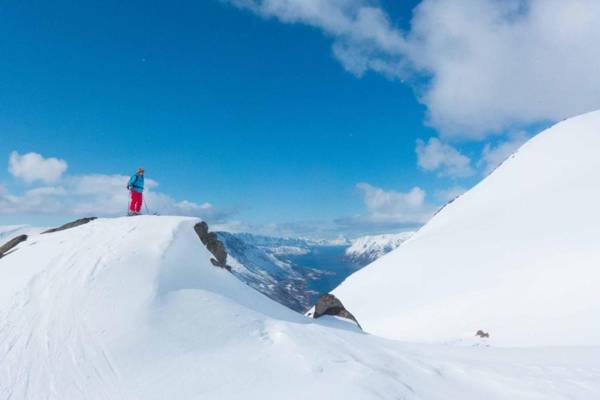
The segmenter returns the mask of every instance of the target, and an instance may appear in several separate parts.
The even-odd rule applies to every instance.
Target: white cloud
[[[295,221],[261,224],[256,224],[240,221],[235,221],[231,220],[224,223],[211,225],[211,230],[218,231],[223,231],[235,233],[249,233],[259,235],[278,237],[308,237],[317,238],[334,237],[339,234],[339,227],[335,226],[331,221]]]
[[[471,166],[471,160],[453,147],[440,141],[438,138],[430,138],[428,142],[418,139],[416,149],[418,165],[426,171],[438,171],[439,175],[443,176],[458,177],[467,177],[473,175],[474,171]]]
[[[129,195],[125,187],[129,177],[118,175],[96,175],[70,176],[61,181],[62,186],[50,187],[40,187],[32,189],[19,196],[11,194],[5,190],[0,192],[0,214],[30,214],[88,216],[118,216],[126,214],[129,201]],[[179,202],[166,194],[151,189],[159,184],[149,179],[144,198],[146,205],[151,213],[157,212],[163,215],[175,215],[199,217],[208,221],[221,221],[229,214],[224,211],[216,208],[210,203],[197,203],[185,200]]]
[[[486,144],[482,152],[482,156],[479,163],[484,169],[484,174],[489,174],[526,142],[529,138],[525,133],[520,132],[509,136],[509,139],[494,146]]]
[[[420,187],[415,187],[408,192],[404,193],[384,190],[366,183],[360,183],[356,185],[363,193],[365,203],[369,211],[386,214],[396,214],[408,209],[419,209],[424,203],[426,194]]]
[[[415,187],[407,192],[390,191],[365,183],[360,183],[355,186],[361,192],[366,212],[353,216],[338,218],[333,221],[336,233],[343,232],[350,236],[360,236],[366,234],[376,234],[394,232],[409,229],[416,229],[429,220],[438,207],[426,202],[426,192],[419,187]]]
[[[427,84],[418,86],[419,98],[428,108],[428,122],[444,136],[464,137],[480,139],[515,126],[547,121],[555,121],[600,107],[600,52],[596,51],[600,36],[600,0],[424,0],[415,8],[409,32],[403,32],[391,23],[386,11],[376,2],[365,0],[228,0],[239,7],[249,9],[264,17],[273,17],[284,23],[301,23],[321,29],[333,39],[333,53],[346,69],[359,76],[370,70],[395,78],[426,77]]]
[[[32,152],[22,155],[13,150],[9,157],[8,171],[14,176],[23,180],[28,183],[39,181],[46,183],[52,183],[59,180],[68,167],[67,162],[61,159],[53,158],[45,158],[40,154]]]
[[[129,193],[126,188],[129,177],[121,175],[90,174],[92,175],[69,175],[51,180],[57,184],[53,186],[40,186],[32,188],[20,195],[11,194],[5,187],[0,186],[0,214],[10,214],[19,215],[36,214],[70,216],[117,216],[126,214],[129,201]],[[163,215],[167,214],[199,217],[210,222],[220,222],[230,213],[219,209],[208,203],[197,203],[186,200],[179,201],[164,193],[156,191],[159,182],[146,178],[145,185],[144,199],[150,212],[157,212]],[[18,165],[32,165],[42,160],[42,164],[49,161],[37,154],[32,164],[30,155],[20,156],[13,152],[10,156],[11,163],[16,156]],[[24,162],[19,161],[24,157],[29,160]]]
[[[454,200],[466,192],[469,189],[459,186],[456,186],[436,191],[434,195],[435,199],[443,203],[444,204]]]
[[[367,183],[360,183],[355,186],[361,191],[368,214],[355,217],[355,221],[375,223],[376,224],[419,224],[427,222],[435,208],[426,202],[426,192],[418,187],[414,187],[410,191],[406,192],[387,191],[381,188],[373,186]]]
[[[275,18],[284,23],[300,23],[321,29],[334,40],[333,52],[336,57],[348,71],[358,76],[362,75],[368,70],[374,70],[389,76],[400,76],[405,69],[405,60],[399,56],[407,52],[407,44],[402,33],[394,28],[385,11],[378,7],[373,6],[371,1],[367,0],[227,0],[238,7],[248,9],[265,18]]]
[[[418,69],[432,76],[431,84],[424,92],[422,99],[429,109],[431,124],[447,135],[481,138],[490,132],[503,130],[515,125],[548,120],[558,120],[598,108],[600,103],[600,52],[595,51],[600,37],[600,3],[596,0],[506,0],[469,0],[458,2],[451,0],[425,0],[417,9],[412,22],[410,58]]]

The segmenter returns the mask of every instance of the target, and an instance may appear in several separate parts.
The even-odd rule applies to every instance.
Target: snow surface
[[[160,399],[368,399],[594,399],[600,397],[600,348],[504,349],[407,344],[364,334],[334,318],[316,322],[281,306],[238,281],[233,275],[208,263],[210,256],[192,229],[196,220],[188,218],[144,216],[135,218],[101,219],[67,231],[32,236],[0,261],[0,399],[54,400],[107,399],[145,400]]]
[[[395,249],[412,236],[415,232],[402,232],[401,233],[374,235],[365,236],[352,240],[351,246],[346,249],[346,255],[357,262],[372,262]]]
[[[480,329],[490,333],[490,344],[513,346],[580,345],[600,345],[600,187],[598,179],[600,171],[600,112],[594,112],[562,122],[533,138],[477,186],[444,208],[425,226],[396,250],[347,278],[334,292],[367,331],[390,338],[422,342],[445,342],[469,339]]]

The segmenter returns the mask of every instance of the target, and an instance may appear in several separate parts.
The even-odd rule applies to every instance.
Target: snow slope
[[[600,168],[600,111],[563,121],[533,138],[478,185],[442,210],[418,232],[396,250],[349,277],[334,291],[367,331],[390,338],[424,342],[442,342],[470,338],[479,328],[490,333],[492,343],[499,345],[524,346],[557,345],[600,345],[600,186],[598,179]]]
[[[405,241],[412,236],[415,232],[400,232],[402,233],[375,235],[365,236],[352,240],[351,245],[346,251],[346,255],[359,264],[367,264],[372,262],[400,246]]]
[[[67,231],[33,236],[0,261],[0,399],[54,400],[109,399],[141,400],[164,399],[394,399],[591,399],[600,397],[600,349],[507,350],[486,348],[409,345],[360,333],[332,318],[317,323],[274,302],[238,281],[233,275],[208,263],[210,256],[193,231],[194,218],[142,217],[98,220]]]

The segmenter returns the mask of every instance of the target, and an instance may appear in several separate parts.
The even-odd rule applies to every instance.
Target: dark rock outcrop
[[[490,334],[482,330],[478,330],[475,335],[481,338],[489,338],[490,336]]]
[[[205,221],[198,223],[194,226],[194,230],[202,242],[213,255],[215,257],[210,260],[213,265],[219,267],[224,268],[231,271],[231,267],[227,265],[227,254],[223,242],[219,240],[217,234],[214,232],[209,232],[209,227]]]
[[[331,294],[325,294],[320,297],[317,302],[315,306],[315,310],[313,316],[316,319],[324,315],[328,315],[337,316],[354,321],[358,326],[358,327],[362,329],[360,325],[356,319],[344,306],[340,300]]]
[[[16,246],[22,242],[26,241],[28,237],[27,235],[21,235],[12,239],[0,247],[0,258],[4,257],[6,255],[13,250]]]
[[[52,233],[69,229],[77,227],[88,223],[98,218],[96,217],[86,217],[88,218],[83,218],[70,222],[59,227],[50,229],[46,231],[42,232],[42,234]]]

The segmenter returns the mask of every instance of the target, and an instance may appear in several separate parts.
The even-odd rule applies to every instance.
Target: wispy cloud
[[[487,144],[484,146],[479,164],[484,168],[484,173],[489,174],[528,140],[529,136],[522,132],[518,132],[510,135],[508,139],[495,145]]]
[[[20,194],[10,193],[6,187],[0,185],[0,214],[24,215],[97,216],[117,216],[126,214],[129,199],[126,185],[129,177],[122,175],[91,174],[85,175],[71,175],[65,174],[67,163],[62,159],[60,165],[65,165],[64,169],[56,167],[57,163],[38,154],[33,158],[23,163],[22,158],[28,159],[28,155],[20,156],[13,151],[10,158],[17,154],[18,176],[29,182],[37,180],[52,184],[33,187]],[[159,183],[151,179],[146,179],[145,201],[149,211],[167,214],[199,217],[211,222],[219,222],[230,216],[230,212],[219,209],[209,203],[198,203],[186,200],[176,200],[170,196],[157,190]],[[28,170],[30,165],[35,165],[44,171],[34,173]]]
[[[598,108],[600,99],[600,52],[594,50],[600,40],[600,2],[593,0],[564,1],[560,0],[424,0],[415,8],[409,31],[403,31],[393,24],[390,17],[380,3],[367,0],[227,0],[231,4],[251,11],[265,18],[275,18],[284,23],[300,23],[320,29],[332,40],[333,53],[345,69],[359,76],[370,70],[393,78],[406,79],[415,83],[418,97],[428,108],[428,122],[444,136],[480,139],[515,126],[547,121],[554,121]]]
[[[437,171],[439,175],[453,177],[465,177],[472,176],[475,172],[471,166],[471,162],[470,158],[462,154],[458,150],[436,138],[431,138],[426,142],[418,138],[416,146],[417,160],[419,167],[427,171]]]
[[[248,9],[265,18],[275,18],[284,23],[299,23],[318,28],[333,39],[333,54],[341,62],[345,69],[359,77],[369,70],[373,70],[392,77],[401,75],[405,67],[405,60],[401,55],[407,52],[407,44],[403,34],[394,27],[385,11],[378,7],[372,5],[370,1],[360,0],[229,0],[228,2],[240,8]]]
[[[320,238],[332,239],[342,235],[349,237],[355,237],[370,234],[395,232],[416,229],[429,219],[439,207],[426,201],[426,193],[420,187],[415,187],[405,193],[392,190],[386,190],[367,183],[360,183],[356,186],[362,198],[364,211],[360,214],[326,220],[280,222],[268,224],[251,224],[241,221],[234,221],[230,220],[214,226],[213,229],[234,232],[245,232],[270,236],[280,236]]]
[[[454,200],[458,197],[465,193],[468,189],[464,187],[460,186],[454,186],[449,188],[437,190],[434,194],[435,199],[441,203],[442,205]]]
[[[367,183],[359,183],[356,188],[361,192],[366,210],[366,213],[344,218],[339,218],[334,222],[346,228],[358,227],[364,230],[395,230],[407,227],[412,227],[425,223],[432,215],[436,207],[430,204],[426,200],[426,192],[419,187],[415,187],[406,192],[399,192],[391,190],[386,190]]]

